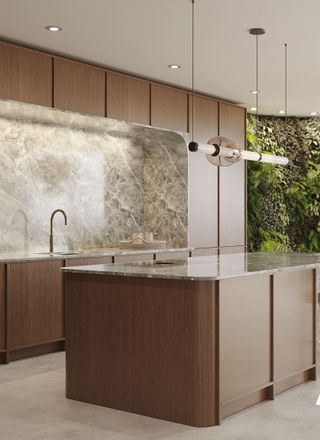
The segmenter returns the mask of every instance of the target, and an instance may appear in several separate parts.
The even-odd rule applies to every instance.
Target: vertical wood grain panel
[[[66,283],[67,397],[78,400],[196,426],[210,426],[215,424],[215,379],[214,283],[118,277],[84,276],[77,274],[66,274]]]
[[[188,93],[163,86],[151,84],[151,126],[160,127],[184,132],[188,132]]]
[[[1,264],[0,267],[0,350],[4,350],[6,347],[6,302],[5,281],[5,265]]]
[[[188,171],[189,175],[189,208],[188,212],[189,236],[189,245],[192,247],[218,247],[218,168],[209,163],[205,155],[193,153],[189,152],[189,167]],[[194,139],[198,142],[206,143],[213,137],[218,135],[218,104],[216,101],[194,95],[193,101]],[[192,95],[189,98],[189,114],[190,118],[189,126],[191,132],[192,126]]]
[[[314,363],[313,353],[314,343],[314,323],[312,318],[314,309],[314,276],[312,270],[307,270],[284,273],[278,273],[274,275],[274,320],[275,334],[274,338],[275,362],[275,377],[276,381],[310,368]]]
[[[150,84],[144,81],[109,72],[107,74],[107,116],[111,118],[149,125],[150,125]]]
[[[74,258],[66,259],[65,262],[65,266],[79,266],[88,265],[105,264],[109,264],[113,262],[113,257],[111,256],[109,257],[101,257],[81,258]]]
[[[62,275],[60,269],[63,263],[62,261],[57,260],[49,262],[47,261],[8,264],[7,275],[8,303],[8,331],[9,345],[10,349],[25,346],[48,342],[56,339],[63,338],[64,334],[63,297]]]
[[[83,64],[61,59],[54,58],[54,107],[56,108],[96,115],[101,116],[105,116],[105,72],[88,65]]]
[[[139,255],[115,255],[114,258],[114,263],[132,263],[142,261],[149,261],[154,259],[154,254],[141,254]]]
[[[52,59],[50,56],[4,43],[0,41],[0,98],[48,106],[52,106]]]
[[[271,381],[271,285],[269,276],[261,276],[257,277],[246,277],[220,281],[220,370],[221,386],[220,390],[222,403],[241,396],[260,387],[262,388]]]
[[[246,161],[240,161],[229,167],[219,167],[219,186],[220,190],[219,199],[219,210],[220,214],[219,225],[219,247],[246,245]],[[246,113],[244,109],[229,104],[219,103],[219,135],[231,138],[242,146],[246,145],[245,134],[246,136]]]

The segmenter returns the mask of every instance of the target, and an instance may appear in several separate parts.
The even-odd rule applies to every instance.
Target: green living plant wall
[[[293,118],[269,117],[259,117],[257,123],[253,115],[249,115],[247,136],[248,150],[266,152],[278,155],[286,155],[290,160],[288,167],[248,161],[248,245],[249,251],[277,251],[320,252],[320,118]]]

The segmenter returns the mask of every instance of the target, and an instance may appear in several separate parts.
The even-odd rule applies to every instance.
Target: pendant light
[[[221,136],[217,136],[209,140],[207,144],[199,143],[194,140],[194,42],[195,38],[194,29],[195,0],[191,0],[192,6],[192,90],[191,113],[191,137],[192,139],[188,146],[189,152],[196,152],[206,154],[208,160],[213,164],[217,166],[229,166],[241,160],[258,161],[273,164],[284,165],[288,165],[288,158],[284,157],[245,150],[233,140],[229,138]],[[256,89],[254,90],[256,99],[256,129],[257,131],[257,126],[259,103],[259,54],[258,37],[266,32],[260,28],[252,28],[248,32],[256,37]]]

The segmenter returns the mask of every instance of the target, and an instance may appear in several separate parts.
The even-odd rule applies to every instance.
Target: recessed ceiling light
[[[54,25],[48,25],[50,26],[46,26],[46,29],[49,31],[53,32],[57,32],[62,31],[62,28],[58,26]]]
[[[281,114],[285,114],[285,111],[283,110],[281,110],[277,113]]]
[[[180,65],[174,64],[170,64],[169,63],[168,68],[173,69],[179,69],[182,67]]]
[[[251,90],[250,93],[254,94],[258,94],[260,92],[257,90]]]
[[[317,114],[317,112],[311,112],[310,115],[312,116],[316,116]]]
[[[255,107],[251,107],[250,110],[252,111],[256,111],[258,109]]]

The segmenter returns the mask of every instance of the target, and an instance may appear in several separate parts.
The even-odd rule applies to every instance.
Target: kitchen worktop
[[[292,253],[240,253],[238,254],[230,254],[217,256],[193,257],[181,261],[173,260],[165,262],[161,261],[157,262],[156,261],[121,264],[106,264],[63,268],[63,272],[101,275],[153,278],[192,280],[218,280],[255,275],[267,274],[304,269],[311,269],[320,268],[320,254]]]
[[[52,254],[46,253],[23,252],[11,253],[6,252],[0,253],[0,263],[23,262],[45,260],[61,260],[82,258],[99,257],[134,255],[156,254],[160,253],[189,251],[194,248],[175,248],[153,249],[148,249],[144,250],[138,249],[122,249],[115,247],[111,247],[109,248],[104,248],[90,249],[79,251],[76,253],[66,251],[59,253],[57,252]]]

